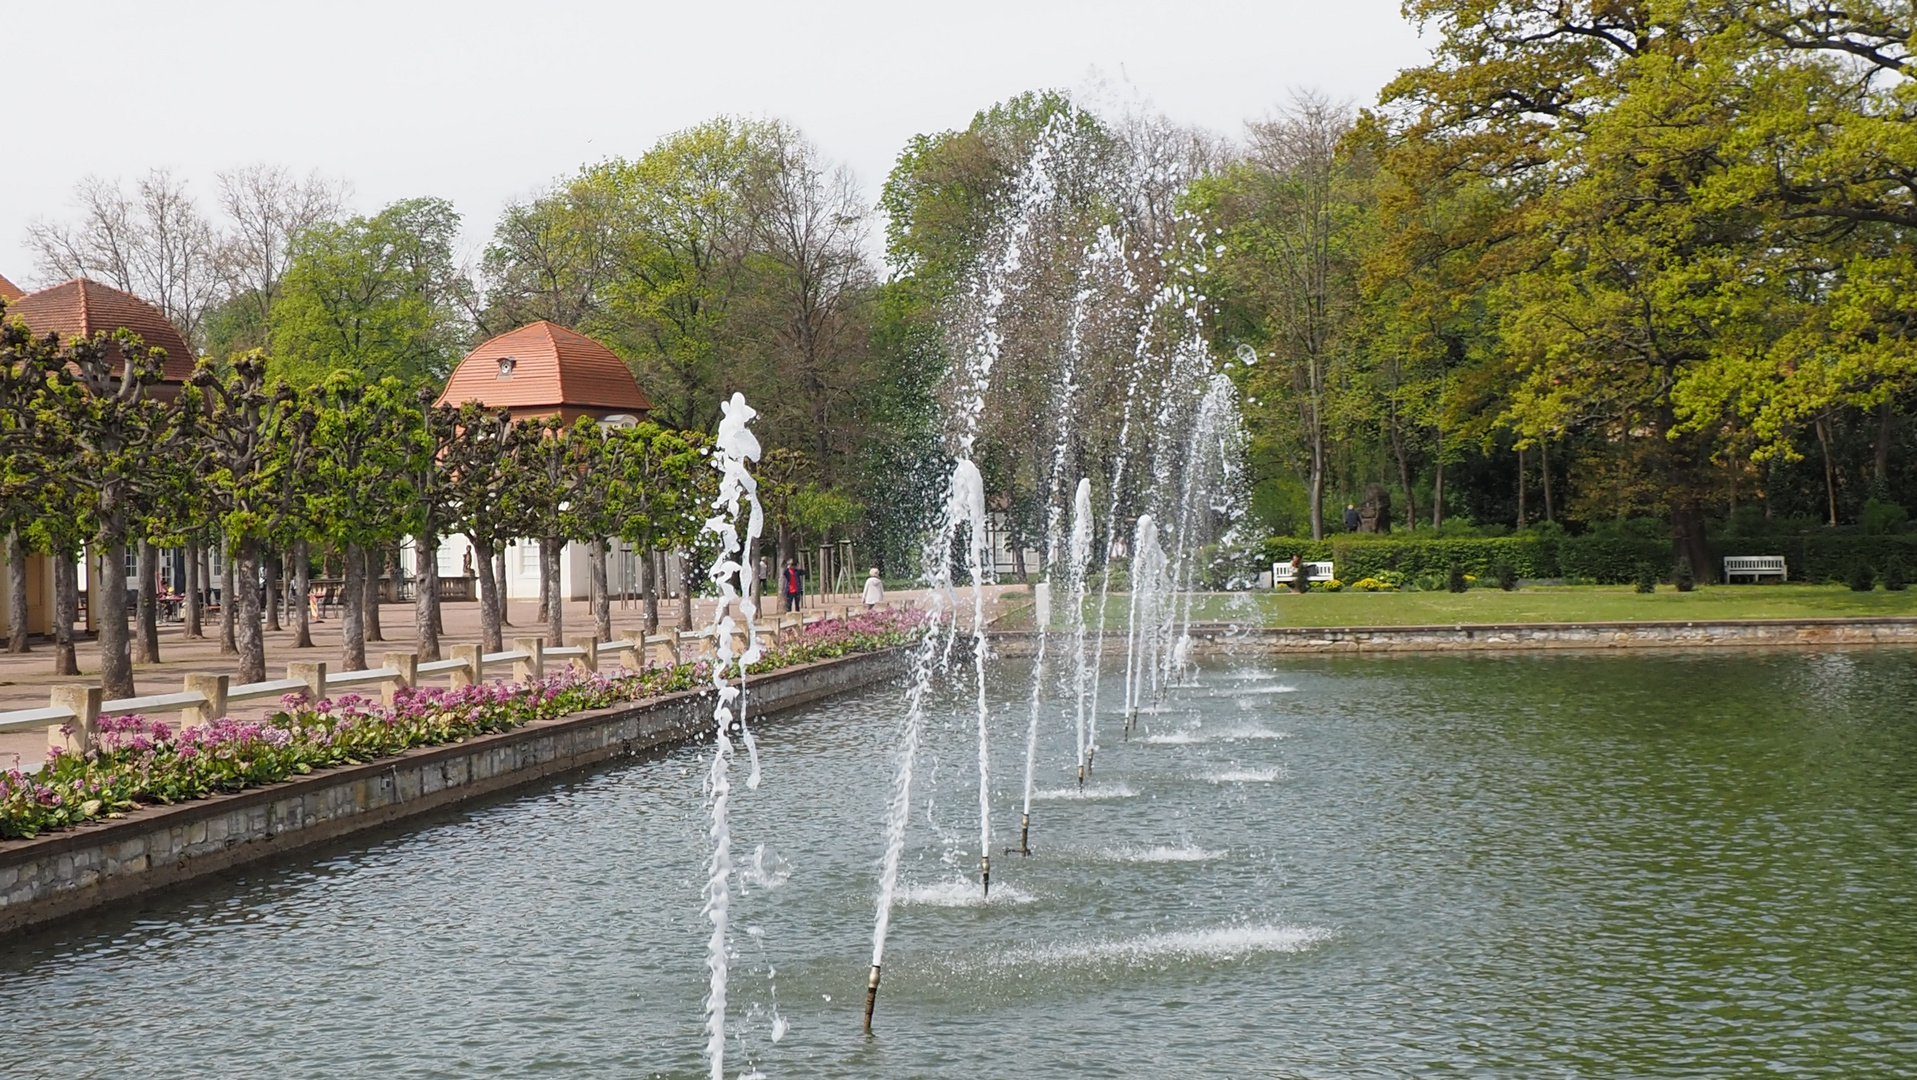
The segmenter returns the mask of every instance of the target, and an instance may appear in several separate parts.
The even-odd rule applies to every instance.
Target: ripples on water
[[[1064,701],[1049,715],[1030,859],[994,852],[991,902],[977,888],[971,743],[962,703],[932,725],[879,1012],[877,1041],[858,1036],[884,788],[898,707],[893,691],[838,700],[763,731],[766,784],[734,802],[735,852],[750,852],[735,909],[734,1070],[773,1077],[1198,1076],[1886,1076],[1917,1073],[1917,724],[1909,653],[1886,651],[1729,656],[1327,659],[1206,670],[1122,743],[1109,730],[1083,794],[1073,782],[1072,722]],[[416,828],[259,867],[9,944],[0,975],[0,1075],[11,1077],[699,1077],[704,829],[695,749],[688,748],[448,814]],[[1025,670],[1008,665],[998,686],[1000,738],[1022,739]],[[1016,810],[1022,761],[994,779],[1000,807]]]

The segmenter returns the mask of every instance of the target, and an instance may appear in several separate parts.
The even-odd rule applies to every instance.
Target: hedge
[[[1296,553],[1308,561],[1333,561],[1339,578],[1349,583],[1388,569],[1413,577],[1443,574],[1454,561],[1468,574],[1485,577],[1502,560],[1523,579],[1567,578],[1588,580],[1603,584],[1632,584],[1641,565],[1654,566],[1662,579],[1669,580],[1675,563],[1669,540],[1605,536],[1414,537],[1343,534],[1320,542],[1276,536],[1263,543],[1265,563],[1288,561]],[[1917,535],[1812,535],[1747,539],[1710,540],[1711,566],[1693,568],[1699,580],[1718,580],[1723,558],[1730,555],[1784,555],[1792,581],[1843,582],[1860,558],[1881,574],[1893,555],[1900,557],[1906,567],[1917,571]]]

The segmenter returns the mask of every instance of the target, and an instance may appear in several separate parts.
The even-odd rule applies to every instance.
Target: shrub
[[[1864,503],[1859,520],[1860,527],[1866,535],[1887,535],[1899,533],[1903,530],[1909,516],[1905,508],[1897,503],[1870,497]]]
[[[1496,582],[1499,588],[1508,592],[1517,589],[1518,576],[1514,568],[1508,562],[1501,560],[1494,563],[1491,569],[1491,576]]]
[[[1447,570],[1446,588],[1453,593],[1464,593],[1469,587],[1463,567],[1458,563],[1452,562]]]
[[[1886,591],[1900,592],[1905,590],[1907,585],[1906,570],[1902,559],[1894,555],[1886,563],[1883,575],[1883,586]]]
[[[1867,592],[1872,591],[1875,585],[1875,573],[1869,563],[1859,558],[1853,565],[1848,578],[1848,583],[1851,590],[1857,592]]]
[[[1684,556],[1677,561],[1674,572],[1674,583],[1678,592],[1692,592],[1695,585],[1695,576],[1689,558]]]
[[[1651,563],[1640,563],[1637,569],[1635,581],[1635,592],[1642,594],[1654,593],[1657,585],[1657,578],[1656,571]]]
[[[1375,578],[1367,577],[1352,583],[1351,588],[1356,590],[1369,592],[1388,591],[1394,591],[1399,587],[1395,584],[1386,582]]]

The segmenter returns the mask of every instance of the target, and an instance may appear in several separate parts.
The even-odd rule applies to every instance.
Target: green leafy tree
[[[456,362],[469,333],[462,312],[469,286],[459,276],[452,257],[460,219],[445,200],[425,198],[397,202],[373,216],[314,224],[298,233],[289,245],[289,262],[270,312],[277,374],[296,385],[317,386],[334,370],[355,370],[370,378],[395,377],[404,381],[443,380]]]

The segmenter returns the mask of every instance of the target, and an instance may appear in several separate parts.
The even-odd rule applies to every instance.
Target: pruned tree
[[[343,568],[341,616],[342,665],[348,671],[367,667],[365,611],[370,551],[381,550],[403,534],[410,495],[405,468],[405,430],[412,403],[402,384],[391,378],[369,383],[353,371],[335,371],[318,393],[312,444],[323,451],[312,456],[304,510],[314,532],[339,551]]]
[[[474,401],[459,407],[443,462],[447,500],[446,529],[464,535],[473,546],[479,583],[481,636],[486,651],[502,652],[503,601],[494,561],[512,539],[526,534],[533,527],[527,519],[524,478],[510,465],[518,454],[515,441],[526,437],[526,428],[515,424],[506,410],[489,410]]]
[[[255,682],[265,679],[264,641],[259,590],[262,552],[267,541],[283,534],[298,505],[295,478],[306,466],[316,416],[283,381],[268,382],[265,354],[253,352],[234,360],[231,374],[222,379],[204,360],[196,369],[189,384],[205,396],[205,419],[196,432],[201,449],[201,477],[232,545],[236,571],[236,642],[239,654],[238,681]]]

